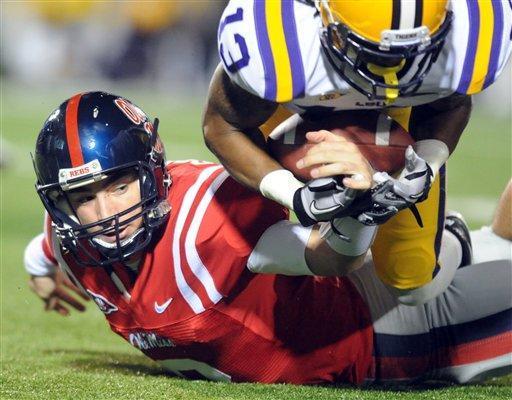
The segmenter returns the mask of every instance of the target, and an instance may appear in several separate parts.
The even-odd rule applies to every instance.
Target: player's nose
[[[101,193],[98,193],[96,197],[96,212],[98,220],[99,221],[110,217],[114,215],[115,211],[113,208],[112,200],[111,202],[108,198],[108,197]]]

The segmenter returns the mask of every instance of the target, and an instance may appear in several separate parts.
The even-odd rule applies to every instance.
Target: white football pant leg
[[[445,380],[458,383],[463,383],[508,373],[512,364],[512,262],[508,260],[499,260],[485,263],[475,264],[457,270],[452,281],[442,294],[422,305],[408,306],[400,303],[396,297],[379,279],[374,272],[373,265],[369,262],[349,276],[369,306],[374,328],[374,365],[368,381],[383,382],[422,380]]]
[[[473,248],[473,262],[476,263],[499,259],[505,259],[512,260],[512,241],[503,238],[495,234],[490,227],[485,226],[480,229],[470,232]]]

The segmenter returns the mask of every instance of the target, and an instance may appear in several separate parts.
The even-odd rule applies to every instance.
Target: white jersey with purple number
[[[223,13],[218,32],[219,53],[225,70],[234,82],[248,91],[262,98],[281,103],[296,112],[303,112],[314,107],[328,107],[334,110],[366,108],[381,108],[385,105],[383,101],[370,101],[341,78],[331,66],[321,46],[320,39],[321,19],[315,7],[297,0],[231,0]],[[449,5],[454,15],[453,25],[439,56],[416,93],[412,96],[397,99],[392,106],[403,107],[428,103],[455,93],[472,94],[480,92],[495,81],[504,68],[512,50],[512,0],[452,0]],[[414,73],[414,68],[410,68],[403,79]]]

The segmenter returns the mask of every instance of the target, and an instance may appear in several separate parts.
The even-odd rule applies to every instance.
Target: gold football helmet
[[[338,73],[351,85],[370,99],[391,102],[399,96],[410,96],[418,89],[440,52],[451,26],[452,12],[447,9],[447,0],[316,0],[316,5],[321,15],[323,26],[321,37],[322,45],[330,62]]]

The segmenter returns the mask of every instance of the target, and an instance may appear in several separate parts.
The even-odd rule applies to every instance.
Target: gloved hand
[[[374,181],[378,184],[371,189],[365,200],[361,203],[366,203],[361,213],[355,216],[362,223],[368,225],[379,225],[384,223],[397,213],[406,208],[410,208],[417,220],[419,225],[422,226],[421,218],[414,204],[426,199],[432,183],[433,174],[432,169],[425,160],[418,156],[410,145],[406,151],[405,155],[406,161],[405,167],[398,179],[393,178],[384,172],[379,172],[374,175]]]
[[[329,177],[325,178],[320,178],[309,181],[306,185],[296,191],[294,195],[293,202],[294,210],[300,222],[303,226],[310,226],[318,222],[329,221],[342,214],[346,213],[347,209],[353,201],[357,192],[356,190],[347,188],[340,184],[335,178]]]

